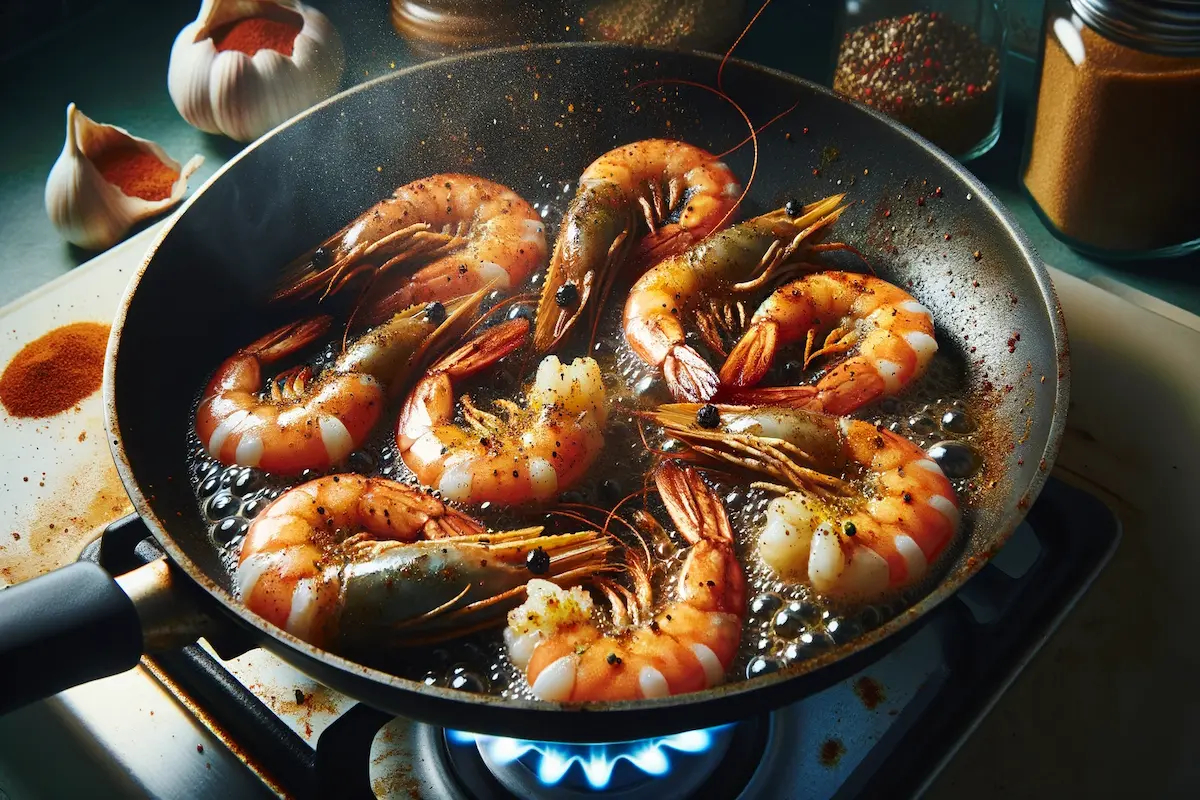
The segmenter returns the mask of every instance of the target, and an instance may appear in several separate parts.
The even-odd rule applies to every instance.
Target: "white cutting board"
[[[73,561],[86,543],[95,537],[106,523],[132,510],[113,464],[106,441],[101,391],[97,391],[72,409],[44,419],[13,418],[0,406],[0,586],[13,584]],[[128,282],[163,223],[156,224],[0,310],[0,370],[28,343],[61,325],[85,321],[110,323]]]

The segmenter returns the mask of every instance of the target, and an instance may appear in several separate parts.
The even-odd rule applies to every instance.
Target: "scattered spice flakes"
[[[840,154],[839,150],[833,146],[826,146],[822,151],[821,159],[823,167],[836,161],[839,159]]]
[[[78,436],[78,442],[82,443],[86,441],[87,435],[87,431],[81,431]]]
[[[872,710],[878,707],[886,698],[883,687],[875,680],[868,676],[864,676],[854,683],[854,689],[855,693],[866,708]]]
[[[980,261],[982,258],[982,252],[976,249],[973,253],[973,257],[975,261]]]
[[[846,748],[840,740],[832,738],[827,740],[821,745],[819,757],[820,762],[823,766],[830,767],[836,766],[840,759],[846,752]]]

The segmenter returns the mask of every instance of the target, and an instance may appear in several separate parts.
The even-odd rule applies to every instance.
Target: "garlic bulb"
[[[253,140],[287,119],[333,93],[338,88],[344,66],[342,43],[335,29],[321,12],[293,0],[203,0],[199,17],[180,31],[172,48],[168,78],[168,90],[180,114],[192,125],[206,132],[221,133],[241,142]]]
[[[132,135],[122,128],[93,121],[77,109],[73,102],[68,106],[65,144],[48,177],[45,192],[45,206],[51,221],[66,239],[79,246],[91,249],[107,248],[123,237],[134,223],[157,214],[179,202],[186,191],[188,178],[204,161],[198,154],[182,166],[155,143]]]

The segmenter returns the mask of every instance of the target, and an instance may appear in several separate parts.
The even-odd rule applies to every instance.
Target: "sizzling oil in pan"
[[[729,671],[729,679],[750,678],[808,658],[853,639],[896,615],[940,580],[942,570],[935,564],[924,582],[883,605],[841,607],[821,601],[806,587],[780,581],[755,555],[755,544],[771,495],[731,476],[710,473],[710,478],[726,502],[747,580],[748,607],[739,654]],[[898,397],[866,407],[854,416],[896,431],[928,450],[954,483],[964,514],[957,542],[965,541],[973,524],[972,497],[987,477],[994,425],[986,408],[972,399],[968,369],[939,336],[940,349],[923,376]],[[645,449],[631,411],[671,401],[659,375],[632,354],[625,342],[620,325],[622,302],[615,300],[604,311],[592,355],[600,364],[611,406],[603,453],[584,480],[560,495],[562,499],[609,509],[627,495],[643,489],[643,477],[653,466],[655,457]],[[430,648],[396,651],[378,647],[351,654],[354,658],[406,678],[444,686],[511,697],[532,697],[524,678],[508,661],[498,628]],[[189,423],[189,470],[202,516],[210,523],[210,538],[231,575],[248,523],[280,493],[324,473],[309,472],[294,478],[275,477],[253,468],[225,467],[209,457]],[[373,438],[339,470],[418,483],[396,453],[393,412]],[[517,400],[539,360],[525,349],[503,360],[485,380],[461,386],[484,409],[498,396]],[[572,530],[580,526],[537,509],[463,508],[496,530],[541,523],[551,530]],[[661,569],[656,574],[656,599],[668,600],[684,553],[668,542],[654,545]],[[816,381],[822,370],[800,371],[796,361],[781,357],[763,385]],[[572,186],[549,203],[535,203],[553,234]],[[645,506],[671,531],[671,524],[653,495]],[[570,345],[557,351],[563,361],[585,353],[582,345]],[[310,362],[319,367],[334,357],[332,342]],[[514,306],[494,315],[496,322],[534,309]],[[648,430],[650,445],[670,449],[672,443]],[[527,291],[538,292],[543,272],[533,275]],[[828,262],[831,268],[857,269],[855,262]],[[956,548],[952,544],[939,561],[952,561]],[[621,299],[627,282],[611,295]]]

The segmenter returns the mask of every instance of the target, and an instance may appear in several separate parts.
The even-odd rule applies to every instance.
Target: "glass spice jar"
[[[1039,81],[1021,176],[1026,191],[1050,230],[1078,251],[1106,258],[1143,258],[1172,257],[1200,249],[1200,207],[1195,198],[1200,179],[1200,7],[1198,0],[1049,0],[1044,20]]]
[[[996,0],[944,0],[940,2],[918,2],[899,0],[846,0],[842,8],[832,84],[835,91],[882,111],[963,161],[979,156],[991,148],[999,137],[1002,104],[1005,22],[1002,4]]]
[[[1004,17],[999,3],[992,0],[968,0],[933,2],[894,0],[845,0],[836,47],[833,90],[875,108],[907,126],[963,162],[984,154],[1000,137],[1001,100],[1004,52]]]

